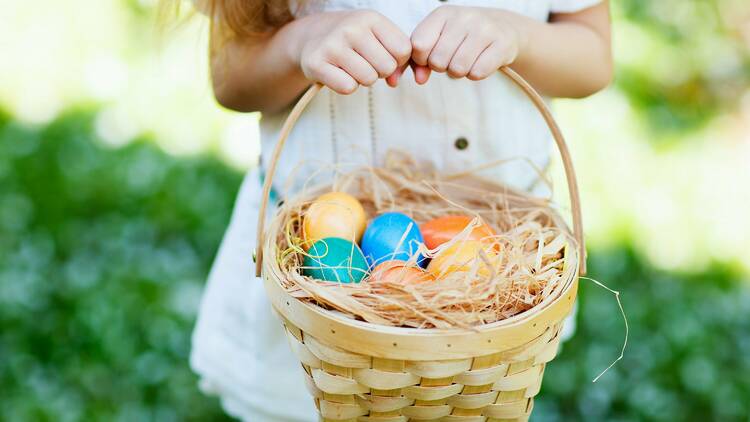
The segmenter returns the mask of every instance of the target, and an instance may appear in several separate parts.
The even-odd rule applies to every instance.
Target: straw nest
[[[549,199],[542,199],[478,177],[474,171],[451,175],[441,175],[428,166],[416,164],[402,155],[390,155],[383,168],[355,168],[350,171],[337,171],[332,185],[304,189],[281,206],[272,227],[276,248],[276,263],[283,277],[278,281],[292,296],[344,315],[376,324],[422,328],[472,328],[506,319],[527,311],[560,291],[567,280],[572,279],[577,264],[576,243],[565,223],[551,207]],[[469,262],[458,263],[462,270],[441,276],[435,282],[417,283],[369,276],[358,284],[343,284],[321,281],[301,275],[305,252],[301,223],[310,204],[318,195],[332,190],[346,192],[361,200],[369,218],[394,210],[405,213],[420,224],[434,218],[447,215],[467,215],[475,217],[472,223],[451,241],[431,250],[422,245],[410,262],[415,263],[420,254],[432,258],[455,243],[466,239],[474,228],[483,223],[489,224],[497,235],[482,240],[498,255],[490,256],[482,251]]]

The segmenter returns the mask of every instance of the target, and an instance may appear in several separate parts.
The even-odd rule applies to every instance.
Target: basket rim
[[[512,350],[533,341],[558,324],[571,312],[577,295],[579,277],[577,268],[562,290],[544,306],[537,306],[514,317],[477,327],[477,331],[460,328],[455,329],[392,327],[352,319],[315,305],[301,301],[290,294],[267,272],[263,273],[264,286],[274,308],[286,325],[290,323],[304,333],[335,347],[354,353],[382,358],[415,361],[430,361],[472,358]]]

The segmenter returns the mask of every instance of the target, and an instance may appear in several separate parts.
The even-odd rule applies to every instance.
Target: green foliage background
[[[153,136],[143,136],[121,147],[108,147],[95,127],[102,106],[70,104],[52,122],[31,125],[9,112],[0,112],[0,421],[164,420],[227,420],[216,399],[202,395],[188,366],[190,336],[206,275],[225,228],[242,175],[210,154],[186,157],[166,154]],[[630,341],[624,359],[595,384],[590,381],[618,355],[625,330],[612,294],[583,279],[577,332],[546,371],[543,390],[535,404],[534,421],[602,420],[625,421],[721,420],[750,421],[750,290],[747,272],[729,262],[713,262],[699,270],[659,270],[646,258],[631,235],[595,245],[590,254],[590,276],[621,292],[630,325]],[[627,99],[655,145],[670,145],[706,127],[715,119],[739,108],[750,79],[750,60],[732,18],[744,3],[731,0],[625,0],[614,3],[615,22],[634,38],[615,42],[630,51],[619,60],[615,91]],[[138,0],[120,2],[134,29],[151,25],[152,7]]]
[[[195,378],[187,368],[192,323],[206,273],[226,225],[240,177],[211,158],[177,160],[142,141],[115,151],[98,146],[92,134],[93,112],[72,111],[44,128],[28,129],[5,117],[0,125],[0,320],[0,377],[1,393],[0,420],[203,420],[220,416],[216,401],[199,395]]]

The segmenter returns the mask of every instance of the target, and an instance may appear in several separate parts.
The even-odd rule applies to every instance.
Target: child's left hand
[[[446,72],[452,77],[457,78],[466,77],[472,80],[480,80],[486,78],[495,72],[502,66],[511,64],[515,61],[523,45],[524,37],[513,13],[499,9],[491,8],[456,6],[442,6],[432,12],[418,25],[411,36],[412,46],[412,61],[417,64],[438,72]],[[427,72],[419,82],[424,83],[429,76]]]

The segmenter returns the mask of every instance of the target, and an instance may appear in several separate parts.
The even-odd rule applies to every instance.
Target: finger
[[[477,59],[471,69],[467,77],[472,80],[481,80],[493,74],[502,66],[508,64],[512,61],[511,55],[508,48],[503,47],[500,43],[494,42],[484,50]]]
[[[388,19],[384,19],[380,22],[372,27],[372,31],[374,35],[381,44],[391,55],[397,61],[397,66],[401,66],[407,63],[411,56],[412,50],[410,39],[401,29]]]
[[[370,64],[376,71],[381,78],[387,77],[395,72],[398,68],[398,64],[396,60],[391,54],[381,43],[374,34],[370,33],[369,36],[365,36],[355,40],[353,44],[354,50]]]
[[[315,74],[311,75],[313,79],[325,85],[337,93],[345,95],[351,94],[356,91],[356,90],[359,85],[355,79],[344,70],[330,63],[325,63]]]
[[[429,79],[431,73],[431,69],[426,66],[422,66],[414,64],[412,67],[414,75],[415,81],[417,84],[422,85],[426,83]]]
[[[456,78],[466,77],[475,63],[484,50],[491,44],[491,41],[483,37],[470,34],[461,44],[450,61],[447,71],[450,76]]]
[[[398,82],[402,75],[408,65],[409,64],[405,64],[401,66],[397,68],[398,69],[386,78],[386,83],[391,87],[396,87],[398,84]]]
[[[412,52],[412,59],[416,64],[424,66],[428,65],[428,59],[435,46],[439,39],[445,25],[446,19],[445,15],[433,12],[424,19],[415,29],[411,36]]]
[[[428,58],[428,64],[432,70],[442,72],[446,71],[451,60],[459,47],[466,37],[466,29],[457,26],[452,28],[447,28],[442,32],[438,41]]]
[[[371,64],[356,52],[350,49],[341,49],[336,55],[332,64],[336,65],[344,70],[360,84],[366,86],[371,86],[378,80],[378,74]]]

